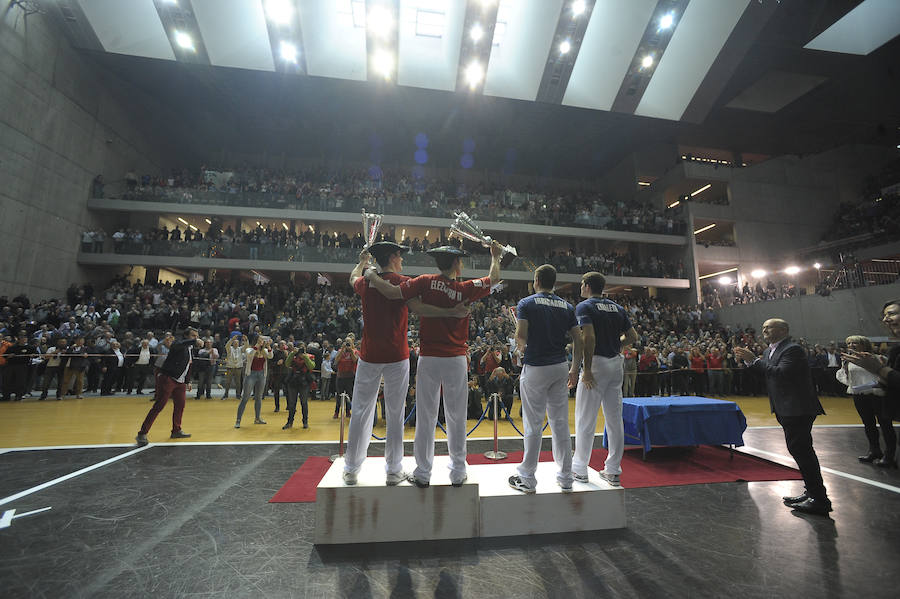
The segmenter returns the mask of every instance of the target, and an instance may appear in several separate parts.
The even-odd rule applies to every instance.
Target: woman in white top
[[[895,454],[897,439],[893,428],[890,410],[884,391],[878,384],[878,376],[846,360],[836,373],[837,380],[847,386],[847,393],[853,396],[854,404],[863,424],[869,445],[868,453],[857,458],[862,462],[873,463],[878,466],[889,468],[897,468]],[[846,338],[847,347],[854,352],[872,352],[872,342],[865,336],[853,335]],[[876,420],[880,426],[885,443],[885,449],[883,453],[879,445],[879,436]]]

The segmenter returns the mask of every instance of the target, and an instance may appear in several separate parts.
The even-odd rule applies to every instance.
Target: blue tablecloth
[[[737,446],[743,446],[742,432],[746,429],[746,420],[738,405],[732,402],[693,396],[680,397],[640,397],[623,399],[623,419],[626,444],[643,446],[645,451],[650,451],[652,445],[663,445],[676,446],[729,444]],[[604,433],[603,445],[607,446]]]

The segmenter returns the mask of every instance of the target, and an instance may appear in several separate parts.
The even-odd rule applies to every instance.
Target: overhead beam
[[[658,0],[644,33],[613,103],[611,111],[629,114],[634,113],[674,33],[677,28],[690,0]],[[666,29],[660,29],[660,21],[666,14],[672,14],[674,19],[672,26]],[[649,66],[644,66],[644,61],[649,55],[654,62]]]
[[[553,40],[548,55],[537,96],[536,101],[558,104],[562,102],[570,78],[580,51],[586,30],[593,11],[595,0],[581,0],[585,11],[578,15],[574,15],[573,6],[577,0],[568,0],[562,6]],[[562,43],[568,44],[568,50],[563,52]]]
[[[210,61],[196,17],[190,0],[181,0],[177,2],[168,2],[164,0],[153,0],[155,6],[167,35],[177,61],[194,64],[209,65]],[[193,49],[182,47],[177,38],[179,33],[186,34],[190,36],[193,45]]]
[[[479,95],[483,93],[484,86],[493,45],[493,40],[499,6],[499,2],[481,2],[477,0],[470,0],[467,4],[458,65],[456,91]],[[476,85],[470,85],[467,72],[471,65],[478,65],[481,70],[481,79]],[[471,34],[473,29],[477,24],[481,29],[482,34],[479,40],[474,40]]]

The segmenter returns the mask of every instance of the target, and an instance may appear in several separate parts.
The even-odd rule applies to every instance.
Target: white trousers
[[[564,362],[558,364],[543,366],[524,365],[520,378],[520,393],[522,402],[524,433],[524,454],[522,463],[517,468],[518,474],[529,487],[534,488],[537,484],[535,473],[539,459],[542,439],[542,427],[546,413],[552,433],[552,451],[554,460],[558,468],[557,480],[562,486],[569,487],[573,482],[571,441],[568,420],[568,364]]]
[[[624,448],[624,428],[622,416],[622,385],[624,376],[623,365],[624,359],[621,354],[611,358],[594,355],[591,369],[595,383],[592,389],[586,389],[580,380],[576,392],[575,421],[576,437],[573,470],[576,474],[586,475],[594,442],[598,413],[602,406],[605,423],[605,433],[609,453],[604,468],[609,474],[621,474],[621,464]]]
[[[434,455],[434,440],[441,393],[443,389],[444,411],[450,460],[450,483],[460,483],[466,478],[466,424],[468,391],[467,382],[467,361],[465,355],[448,357],[419,356],[416,379],[416,427],[414,449],[417,467],[414,472],[415,477],[420,481],[426,482],[430,481]]]
[[[401,463],[403,456],[403,429],[405,402],[409,383],[409,360],[387,363],[369,363],[359,358],[356,373],[352,399],[352,408],[345,459],[345,472],[357,473],[366,456],[373,428],[376,401],[382,376],[384,377],[384,385],[386,432],[385,449],[386,473],[396,473],[401,471]]]

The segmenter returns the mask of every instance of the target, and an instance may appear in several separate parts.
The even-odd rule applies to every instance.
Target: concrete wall
[[[92,179],[101,172],[107,180],[122,179],[126,170],[155,173],[180,160],[175,140],[164,134],[165,129],[159,121],[164,110],[153,110],[155,100],[96,67],[88,56],[77,52],[44,16],[37,14],[25,19],[20,9],[0,0],[0,193],[0,233],[4,242],[0,258],[0,295],[27,294],[32,300],[62,296],[69,283],[87,281],[90,275],[78,267],[76,260],[81,230],[100,225],[99,216],[86,210]]]
[[[735,326],[753,326],[757,331],[761,330],[761,323],[769,318],[782,318],[790,324],[792,336],[804,338],[811,342],[843,341],[850,334],[861,334],[871,337],[888,336],[887,330],[881,323],[881,309],[884,303],[900,298],[900,283],[849,290],[839,290],[826,297],[811,295],[759,303],[730,306],[718,310],[719,319],[724,324]]]

